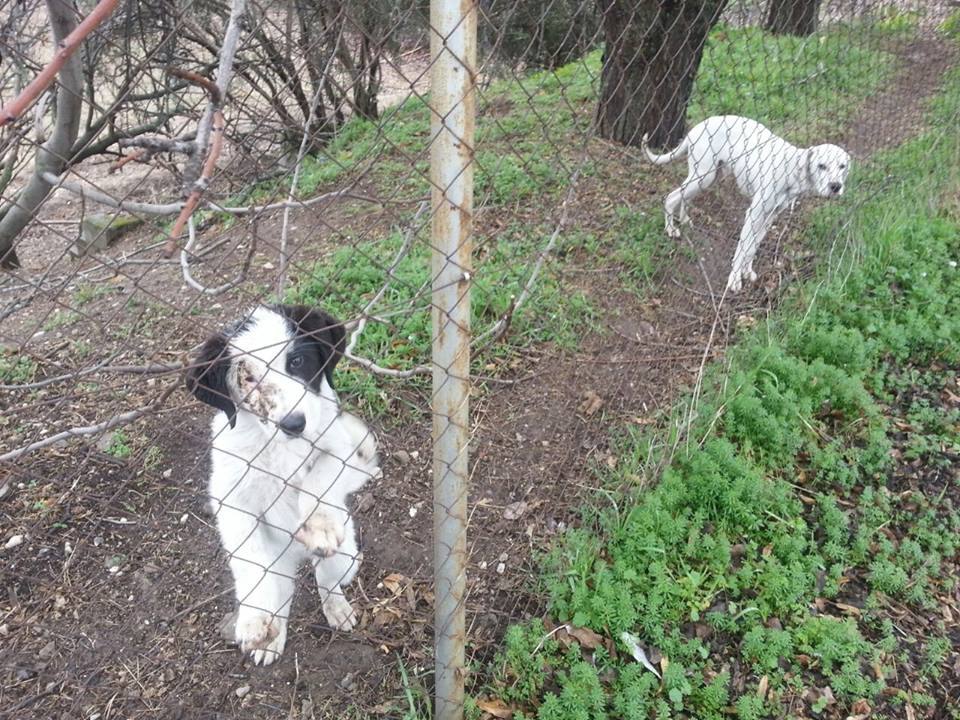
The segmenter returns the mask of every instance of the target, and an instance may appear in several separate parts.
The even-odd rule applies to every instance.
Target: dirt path
[[[270,669],[251,668],[216,628],[233,605],[226,563],[204,506],[207,448],[206,411],[183,398],[149,426],[164,429],[153,439],[173,463],[145,472],[96,449],[58,448],[19,467],[17,493],[67,497],[60,524],[85,528],[68,549],[56,523],[44,523],[41,505],[34,526],[47,532],[27,540],[29,551],[3,563],[10,610],[0,621],[3,655],[1,706],[14,718],[211,718],[342,717],[343,707],[352,703],[369,715],[396,716],[398,656],[413,678],[432,666],[429,419],[406,414],[404,423],[382,432],[385,480],[359,495],[357,512],[365,561],[352,595],[362,610],[361,628],[350,634],[333,633],[322,622],[315,591],[302,581],[284,658]],[[582,502],[606,503],[591,468],[614,462],[609,445],[612,430],[648,424],[696,379],[704,353],[717,359],[738,325],[775,307],[783,284],[798,271],[797,218],[788,219],[772,234],[757,263],[762,279],[751,292],[725,302],[718,314],[709,288],[723,288],[744,202],[729,191],[706,197],[695,218],[702,226],[665,266],[654,291],[642,299],[622,287],[615,268],[598,274],[592,258],[573,253],[550,267],[564,287],[583,291],[601,311],[575,353],[544,345],[512,357],[516,370],[486,384],[475,406],[470,528],[469,656],[487,661],[508,624],[542,611],[542,600],[532,593],[533,553],[578,518],[575,510]],[[871,99],[842,138],[860,160],[918,131],[924,107],[956,55],[932,39],[910,46],[892,87]],[[583,226],[608,220],[600,211],[615,185],[626,203],[638,203],[659,192],[613,149],[599,143],[591,150],[611,169],[602,179],[584,180],[572,213]],[[185,335],[182,326],[153,328],[157,347],[175,346]],[[68,398],[46,398],[58,412],[70,413]],[[62,479],[82,484],[83,493],[66,494]],[[214,308],[196,322],[212,322],[227,309]],[[110,391],[118,396],[135,389],[118,380]]]

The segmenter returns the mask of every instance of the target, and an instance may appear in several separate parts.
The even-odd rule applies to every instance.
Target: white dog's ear
[[[219,334],[212,337],[205,342],[188,370],[185,381],[187,389],[199,400],[222,411],[227,415],[231,428],[236,424],[236,407],[229,390],[227,380],[230,364],[230,360],[226,336]]]
[[[345,347],[345,331],[343,323],[321,309],[300,305],[281,305],[274,308],[286,318],[293,328],[296,336],[295,344],[303,348],[311,355],[313,361],[310,365],[309,377],[304,378],[315,391],[319,393],[321,377],[326,377],[329,386],[333,389],[333,370],[342,357]]]

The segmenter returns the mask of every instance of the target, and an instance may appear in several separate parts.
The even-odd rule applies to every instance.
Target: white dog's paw
[[[679,227],[672,216],[668,216],[665,225],[665,231],[668,237],[675,238],[681,238],[681,232]]]
[[[307,547],[311,552],[324,557],[329,557],[335,554],[345,538],[345,531],[344,524],[334,517],[322,511],[318,511],[311,514],[294,535],[295,539]]]
[[[287,623],[285,619],[261,613],[246,614],[241,612],[237,622],[235,634],[236,641],[242,652],[249,653],[254,664],[265,666],[271,664],[279,658],[284,649],[287,631]]]
[[[757,273],[751,267],[746,270],[745,277],[750,283],[755,282],[758,278]]]
[[[325,616],[330,626],[338,630],[347,631],[356,626],[358,620],[355,611],[342,593],[330,593],[321,605]]]

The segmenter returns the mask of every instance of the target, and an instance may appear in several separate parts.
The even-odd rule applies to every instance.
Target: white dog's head
[[[807,150],[807,173],[813,192],[822,197],[835,197],[843,194],[850,165],[850,158],[848,153],[838,146],[831,144],[824,144],[811,147]]]
[[[199,400],[225,412],[232,428],[238,415],[248,413],[272,434],[279,428],[287,438],[317,438],[325,432],[338,415],[339,405],[333,386],[333,369],[342,356],[345,337],[343,325],[324,311],[303,306],[277,305],[257,307],[243,320],[208,339],[201,348],[186,378],[187,387]]]

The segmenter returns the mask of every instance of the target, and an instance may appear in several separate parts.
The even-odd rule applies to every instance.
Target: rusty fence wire
[[[665,3],[642,0],[337,0],[333,2],[0,0],[0,716],[13,718],[400,717],[501,717],[481,698],[510,624],[545,615],[537,568],[556,537],[581,522],[581,506],[597,503],[596,472],[616,470],[610,430],[644,426],[702,377],[704,364],[802,279],[847,268],[865,248],[848,246],[843,227],[883,184],[855,183],[860,171],[925,127],[927,107],[958,58],[949,0],[716,0]],[[806,230],[818,222],[832,242],[812,246]]]

